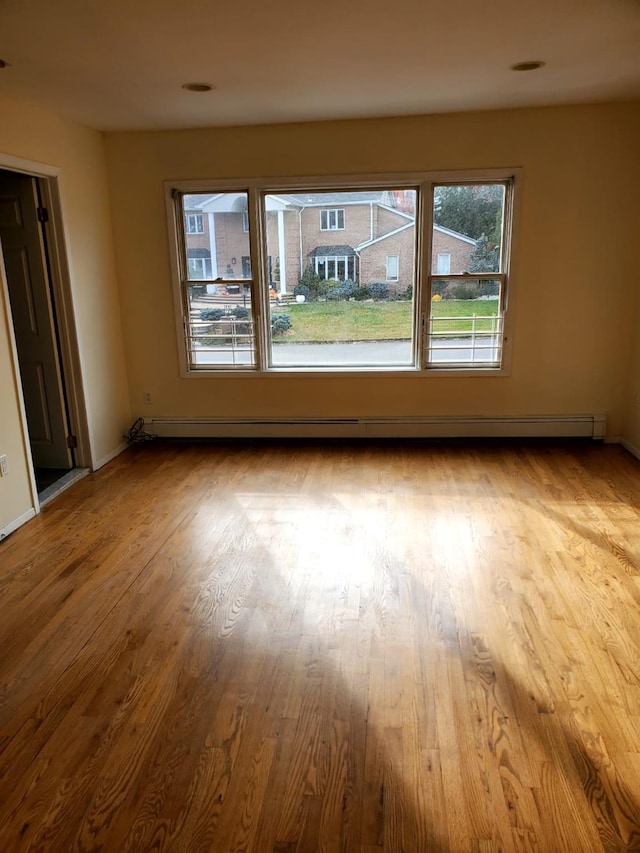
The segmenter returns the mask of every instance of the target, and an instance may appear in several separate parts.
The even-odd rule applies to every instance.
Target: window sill
[[[465,368],[443,367],[423,369],[412,367],[403,368],[382,366],[378,368],[357,369],[353,368],[311,369],[307,367],[272,368],[263,371],[255,370],[208,370],[204,369],[181,371],[181,378],[192,379],[270,379],[356,379],[377,378],[381,377],[399,379],[456,378],[467,378],[508,377],[511,373],[506,367],[496,368]]]

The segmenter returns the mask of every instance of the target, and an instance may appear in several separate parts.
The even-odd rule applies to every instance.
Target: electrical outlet
[[[8,465],[7,458],[6,454],[0,456],[0,477],[5,477],[8,473]]]
[[[143,404],[148,405],[152,404],[152,393],[149,391],[144,391],[143,394]]]

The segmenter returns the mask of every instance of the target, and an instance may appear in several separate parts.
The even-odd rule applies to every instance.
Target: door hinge
[[[71,449],[75,449],[78,445],[77,441],[77,437],[74,435],[68,435],[67,438],[67,448]]]
[[[49,216],[47,208],[43,207],[37,207],[37,218],[39,222],[44,223],[49,222]]]

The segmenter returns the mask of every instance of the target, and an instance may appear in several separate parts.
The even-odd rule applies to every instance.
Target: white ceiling
[[[389,116],[551,104],[634,99],[640,97],[640,0],[325,0],[250,0],[224,3],[211,0],[0,0],[0,57],[11,65],[0,71],[0,90],[29,98],[82,123],[103,130],[179,128],[343,118]],[[527,73],[509,71],[511,64],[527,60],[545,60],[545,68]],[[182,90],[181,84],[192,81],[214,83],[216,91],[199,95]]]

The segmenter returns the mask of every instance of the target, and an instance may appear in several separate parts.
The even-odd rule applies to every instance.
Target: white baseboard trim
[[[640,449],[630,442],[624,438],[620,437],[617,442],[626,450],[635,457],[640,460]]]
[[[494,437],[498,438],[519,437],[586,437],[603,440],[606,433],[606,417],[602,415],[570,416],[484,417],[362,418],[290,418],[286,419],[254,418],[223,419],[209,418],[153,418],[147,421],[147,429],[160,437],[172,438],[419,438]]]
[[[4,527],[0,529],[0,541],[4,539],[25,523],[35,517],[37,511],[33,508],[30,509],[17,518],[12,521]]]
[[[124,442],[115,448],[115,449],[99,459],[93,464],[92,470],[96,471],[118,456],[122,452],[127,449],[128,445]]]

